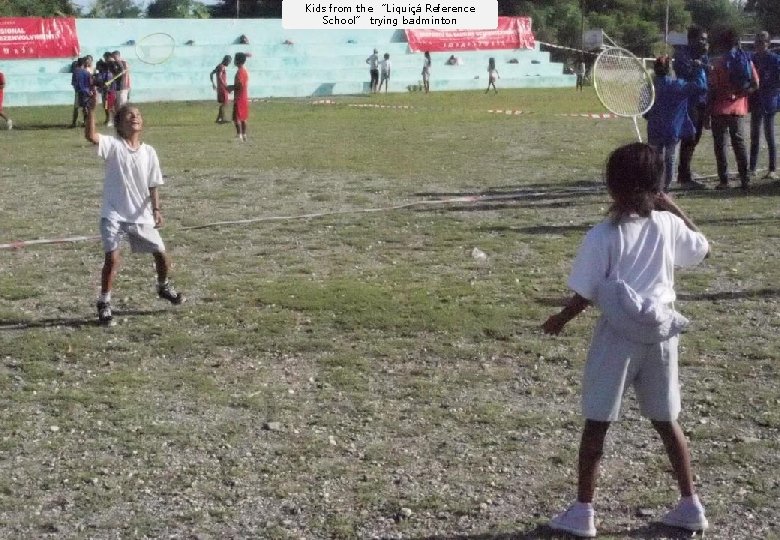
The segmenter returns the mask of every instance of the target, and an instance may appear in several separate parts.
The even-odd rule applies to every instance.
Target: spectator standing
[[[228,86],[228,90],[234,93],[233,120],[236,130],[237,138],[244,143],[247,139],[247,123],[249,115],[249,74],[245,67],[247,57],[245,53],[239,52],[234,56],[234,63],[237,69],[233,85]]]
[[[430,52],[426,51],[424,54],[424,61],[422,71],[422,77],[424,89],[425,93],[429,93],[430,89],[430,82],[431,66],[432,62]]]
[[[577,65],[576,78],[576,89],[579,91],[583,91],[584,82],[586,74],[586,67],[584,61],[580,60]]]
[[[219,105],[216,123],[225,123],[224,110],[225,106],[229,100],[229,94],[227,80],[227,68],[230,64],[232,60],[231,55],[225,55],[222,60],[211,72],[209,76],[213,87],[217,95],[217,101]]]
[[[378,90],[379,78],[379,58],[377,49],[373,49],[373,53],[367,58],[366,57],[366,62],[369,66],[370,80],[370,84],[371,92],[375,94]]]
[[[13,129],[13,122],[4,112],[3,108],[4,94],[4,90],[6,82],[5,75],[0,71],[0,116],[5,120],[8,131]]]
[[[131,88],[131,82],[130,67],[127,61],[122,58],[121,54],[118,50],[113,52],[112,55],[117,65],[118,70],[121,75],[117,81],[116,108],[118,109],[128,102]]]
[[[663,158],[664,164],[664,191],[668,191],[673,182],[676,171],[676,161],[681,139],[685,137],[691,138],[696,130],[688,112],[690,98],[706,93],[706,88],[699,79],[691,83],[680,79],[675,79],[670,76],[670,60],[668,56],[663,56],[656,59],[654,66],[655,77],[654,82],[656,98],[651,108],[645,116],[648,121],[648,144],[654,148]]]
[[[384,53],[383,59],[380,63],[380,69],[381,73],[380,82],[378,88],[378,92],[381,92],[382,86],[384,84],[386,94],[388,91],[389,81],[391,74],[391,67],[392,67],[389,53]]]
[[[770,39],[768,32],[764,31],[756,35],[755,48],[753,59],[760,83],[758,91],[751,94],[750,99],[751,118],[750,123],[750,153],[749,168],[751,175],[755,174],[759,151],[762,126],[768,149],[768,171],[764,178],[775,180],[779,179],[776,170],[777,154],[775,132],[775,115],[780,107],[780,56],[768,50]]]
[[[716,51],[718,55],[713,62],[709,86],[710,97],[709,102],[715,155],[719,182],[715,189],[724,189],[728,187],[728,162],[726,152],[726,134],[728,133],[736,159],[740,183],[743,191],[749,188],[748,157],[745,141],[745,137],[748,109],[748,94],[758,88],[758,75],[752,62],[740,47],[738,35],[733,28],[726,28],[718,35],[716,41]],[[735,81],[735,73],[743,70],[738,66],[743,58],[749,65],[750,80],[745,84]]]
[[[678,79],[708,87],[709,58],[708,53],[709,48],[708,33],[698,25],[693,25],[688,28],[687,35],[687,46],[679,48],[674,58],[673,68]],[[704,185],[694,180],[691,169],[692,157],[702,135],[707,115],[707,93],[691,97],[689,101],[688,113],[695,127],[693,135],[682,138],[679,153],[678,180],[680,187],[687,189],[703,189]]]

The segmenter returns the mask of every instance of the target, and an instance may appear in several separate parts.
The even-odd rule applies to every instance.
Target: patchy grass
[[[62,537],[467,538],[551,537],[542,524],[572,498],[579,427],[579,378],[595,313],[585,313],[557,339],[539,335],[538,326],[566,297],[566,272],[583,233],[600,220],[609,201],[599,179],[607,152],[634,136],[630,120],[595,120],[562,114],[600,111],[595,95],[567,90],[522,90],[486,96],[478,92],[343,97],[330,107],[283,99],[253,104],[249,143],[236,143],[230,126],[214,126],[212,103],[143,104],[147,141],[159,151],[167,183],[161,193],[167,224],[162,233],[174,259],[174,281],[191,299],[177,310],[155,299],[151,260],[126,253],[114,293],[118,326],[97,327],[93,307],[102,257],[97,241],[0,251],[0,389],[4,414],[0,422],[0,536],[12,538]],[[683,424],[690,439],[698,482],[717,538],[769,538],[780,525],[777,476],[780,397],[776,388],[780,317],[776,276],[778,187],[759,181],[751,194],[707,191],[678,194],[678,199],[713,242],[713,256],[698,268],[678,273],[679,308],[695,322],[682,340]],[[0,133],[0,242],[96,234],[103,166],[78,131],[65,129],[67,108],[31,108],[12,111],[18,130]],[[598,500],[603,538],[666,537],[673,533],[653,523],[677,496],[661,446],[629,397],[624,420],[611,430]],[[696,152],[695,168],[704,174],[715,171],[708,134]],[[411,106],[402,110],[349,107],[367,103]],[[517,117],[487,112],[492,108],[530,111]],[[257,220],[243,224],[196,227],[235,220]],[[475,246],[488,255],[483,262],[472,257]],[[637,517],[638,508],[649,509],[654,517]]]

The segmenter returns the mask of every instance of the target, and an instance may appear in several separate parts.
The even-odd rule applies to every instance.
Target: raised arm
[[[87,107],[85,110],[86,114],[85,121],[85,138],[90,142],[95,145],[99,144],[100,134],[96,130],[95,126],[94,113],[94,109],[91,107]]]

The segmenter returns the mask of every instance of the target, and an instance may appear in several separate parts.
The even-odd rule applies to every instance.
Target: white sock
[[[100,294],[98,299],[100,302],[104,302],[107,303],[111,301],[111,292],[109,291],[110,292],[102,293]]]
[[[592,511],[593,507],[592,503],[586,503],[578,501],[573,504],[573,509],[577,510],[586,511]]]
[[[692,496],[685,497],[681,497],[681,501],[686,504],[697,506],[697,507],[702,506],[697,495],[695,494],[690,495]]]

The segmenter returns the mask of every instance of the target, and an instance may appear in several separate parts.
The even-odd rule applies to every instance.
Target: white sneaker
[[[597,532],[595,526],[595,513],[592,506],[586,506],[581,503],[575,503],[562,513],[554,517],[549,523],[550,528],[557,531],[563,531],[576,536],[590,538],[596,537]]]
[[[709,525],[706,517],[704,508],[697,496],[694,495],[692,499],[686,500],[680,500],[675,507],[666,514],[662,519],[663,524],[674,527],[683,528],[692,531],[702,531],[707,529]]]
[[[7,128],[8,130],[12,130],[13,128],[13,121],[9,119],[8,121],[7,119]]]
[[[764,177],[764,179],[774,180],[778,180],[776,179],[780,178],[775,171],[769,171]]]
[[[111,121],[110,121],[106,123],[106,127],[114,127],[114,123]]]

